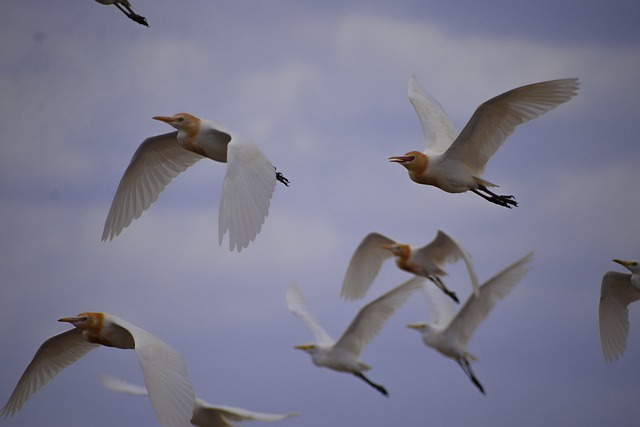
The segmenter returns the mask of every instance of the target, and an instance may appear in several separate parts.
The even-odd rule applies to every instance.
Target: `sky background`
[[[0,15],[0,246],[0,342],[0,406],[4,403],[42,341],[69,328],[55,320],[84,311],[111,312],[157,335],[183,353],[197,395],[210,402],[269,412],[301,412],[301,416],[278,423],[285,426],[550,425],[579,426],[634,425],[640,417],[640,307],[632,307],[627,354],[613,365],[604,362],[599,346],[597,311],[601,278],[606,270],[625,271],[611,258],[638,259],[640,154],[637,132],[640,107],[640,5],[634,1],[373,1],[200,1],[135,0],[133,9],[149,21],[150,29],[136,24],[115,8],[90,1],[64,0],[51,1],[4,1]],[[472,367],[488,394],[483,397],[455,363],[423,345],[418,334],[404,325],[427,319],[426,303],[418,293],[400,308],[361,355],[373,367],[368,377],[389,389],[388,400],[355,377],[313,366],[308,355],[292,347],[311,340],[311,333],[285,308],[284,293],[292,282],[298,283],[318,321],[337,339],[364,301],[340,301],[338,292],[352,252],[367,233],[377,231],[402,242],[423,246],[440,228],[448,232],[471,253],[481,283],[530,251],[536,252],[532,270],[477,330],[468,347],[479,359]],[[267,221],[254,243],[238,254],[218,245],[217,210],[225,165],[203,160],[175,179],[148,210],[111,243],[100,242],[103,225],[121,175],[142,139],[172,130],[150,118],[184,111],[220,122],[256,143],[293,185],[276,189]],[[443,106],[459,130],[481,102],[517,86],[555,78],[578,77],[582,84],[578,97],[518,129],[489,162],[483,177],[518,199],[519,208],[507,210],[469,193],[453,195],[409,181],[405,169],[386,158],[422,147],[422,130],[407,96],[407,81],[412,73]],[[100,371],[141,384],[142,376],[134,352],[99,347],[65,370],[29,400],[20,413],[0,423],[7,426],[156,426],[155,416],[145,399],[108,392],[96,380]],[[410,277],[388,262],[366,296],[371,299]],[[470,289],[463,265],[450,265],[445,283],[465,299]]]

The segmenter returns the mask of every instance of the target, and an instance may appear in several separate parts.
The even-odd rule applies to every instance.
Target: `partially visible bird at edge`
[[[104,5],[114,5],[127,16],[127,17],[135,22],[144,26],[149,27],[148,23],[145,17],[139,15],[133,12],[131,4],[128,0],[94,0],[97,2]]]

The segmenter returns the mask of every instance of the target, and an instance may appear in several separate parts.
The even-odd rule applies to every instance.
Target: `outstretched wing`
[[[455,240],[442,230],[438,230],[437,234],[433,241],[416,251],[416,256],[425,263],[434,262],[437,266],[447,263],[453,263],[461,259],[463,260],[467,269],[472,285],[474,293],[479,296],[479,284],[470,256],[466,250],[455,241]]]
[[[631,286],[631,274],[609,271],[603,276],[602,282],[599,307],[599,328],[601,348],[604,357],[607,362],[611,362],[622,356],[626,348],[629,327],[628,314],[628,305],[633,302],[640,300],[640,292]]]
[[[359,299],[363,297],[378,273],[384,261],[393,256],[391,252],[382,248],[381,245],[389,245],[396,242],[376,232],[371,232],[361,242],[353,254],[347,269],[340,293],[341,297],[347,300]]]
[[[422,286],[425,280],[423,277],[415,276],[414,277],[384,294],[367,304],[361,309],[348,327],[336,343],[334,348],[340,348],[351,354],[359,355],[361,351],[379,332],[384,324],[393,313],[408,299],[411,294]]]
[[[133,337],[135,344],[135,351],[142,369],[144,380],[152,408],[161,426],[165,427],[190,426],[195,400],[194,390],[188,378],[185,364],[181,356],[175,349],[148,332],[128,322],[113,316],[113,322],[127,330]]]
[[[201,402],[203,403],[201,407],[197,409],[199,411],[213,413],[214,415],[222,417],[225,421],[229,422],[229,426],[231,426],[231,422],[254,421],[276,422],[299,415],[298,413],[276,414],[251,411],[243,408],[219,405],[212,405]],[[196,417],[194,412],[194,421]]]
[[[323,329],[310,312],[305,299],[298,286],[294,282],[287,291],[285,298],[288,309],[313,333],[316,343],[320,345],[330,345],[334,342],[330,335]]]
[[[508,136],[512,134],[518,125],[532,120],[566,102],[576,95],[579,87],[578,79],[570,78],[531,84],[514,89],[490,99],[479,106],[465,127],[446,153],[447,159],[454,158],[463,161],[474,173],[481,174],[487,162],[495,153]]]
[[[458,134],[454,127],[450,121],[448,116],[438,102],[420,86],[415,76],[411,76],[408,85],[408,97],[416,112],[420,122],[423,131],[425,147],[426,151],[433,153],[443,153],[450,147]]]
[[[110,210],[106,219],[102,237],[102,241],[111,240],[122,232],[133,220],[138,218],[158,197],[171,180],[202,157],[201,155],[186,150],[180,146],[177,140],[177,131],[148,138],[142,143],[134,154],[118,185]]]
[[[271,199],[276,183],[276,171],[272,164],[253,142],[233,137],[227,148],[227,171],[224,179],[219,209],[218,225],[219,241],[221,245],[225,233],[229,231],[229,248],[239,252],[253,241],[259,232],[268,214]]]
[[[514,289],[516,285],[527,272],[529,269],[529,265],[534,255],[530,253],[495,275],[481,286],[479,297],[472,293],[448,326],[449,331],[456,336],[462,344],[466,345],[477,327],[488,315],[498,301],[504,298]]]
[[[40,347],[18,382],[6,405],[0,411],[0,415],[10,416],[18,412],[29,398],[65,368],[79,359],[85,354],[99,345],[85,341],[82,332],[78,329],[74,328],[47,339]]]

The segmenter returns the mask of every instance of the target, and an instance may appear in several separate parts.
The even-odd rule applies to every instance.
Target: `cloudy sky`
[[[639,418],[640,307],[632,307],[628,350],[622,360],[606,365],[600,352],[597,319],[600,280],[606,270],[623,270],[611,258],[638,259],[640,151],[636,130],[640,108],[640,35],[638,2],[566,1],[288,1],[135,0],[134,9],[149,20],[150,28],[139,26],[112,6],[74,0],[5,2],[0,13],[0,231],[2,287],[0,293],[0,406],[4,402],[42,341],[68,328],[55,319],[85,311],[112,312],[159,336],[183,353],[197,394],[207,401],[269,412],[301,412],[300,417],[280,422],[286,426],[543,425],[630,425]],[[482,397],[454,362],[423,346],[419,335],[403,326],[427,318],[426,304],[418,293],[397,312],[361,355],[373,368],[368,377],[389,389],[389,400],[352,376],[313,366],[309,356],[291,347],[311,340],[311,334],[287,310],[283,298],[289,284],[298,282],[318,320],[337,338],[364,301],[347,303],[339,299],[339,288],[352,252],[365,234],[376,230],[406,244],[423,245],[440,229],[449,232],[471,253],[481,282],[530,251],[536,252],[532,271],[478,329],[469,346],[479,361],[472,366],[488,393]],[[183,111],[217,120],[256,142],[293,185],[277,188],[265,226],[255,242],[239,254],[218,245],[217,210],[225,165],[203,160],[174,180],[154,205],[112,242],[100,242],[103,224],[118,182],[136,147],[146,137],[171,130],[150,117]],[[579,77],[582,85],[578,97],[517,130],[488,164],[484,177],[518,198],[519,208],[508,210],[469,194],[452,195],[410,182],[403,167],[388,162],[387,157],[422,147],[422,130],[407,97],[407,80],[412,73],[440,101],[460,130],[479,103],[516,86],[556,78]],[[1,424],[8,426],[157,426],[148,401],[103,390],[96,377],[101,371],[140,383],[141,374],[134,352],[100,347],[66,370],[30,399],[21,412]],[[408,275],[386,264],[366,298],[370,299],[407,279]],[[463,265],[451,265],[446,283],[464,298],[470,289]]]

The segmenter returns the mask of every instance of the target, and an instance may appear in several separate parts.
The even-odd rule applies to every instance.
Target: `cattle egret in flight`
[[[234,427],[236,422],[251,421],[257,421],[274,422],[300,415],[298,413],[276,414],[264,413],[251,411],[241,408],[227,406],[213,405],[206,402],[196,397],[191,422],[193,425],[201,427]],[[102,384],[108,389],[115,392],[123,393],[142,396],[148,396],[148,389],[102,374],[99,378]]]
[[[297,285],[292,284],[288,290],[286,296],[287,307],[314,334],[315,342],[295,346],[296,349],[302,350],[311,355],[313,363],[317,366],[324,367],[341,372],[351,373],[361,379],[387,397],[388,391],[381,385],[374,383],[362,373],[372,368],[359,360],[361,351],[378,333],[388,318],[408,299],[412,292],[420,288],[425,280],[420,277],[415,277],[386,293],[364,306],[338,340],[334,341],[331,337],[318,323],[309,311],[305,299]]]
[[[423,287],[426,293],[429,312],[429,322],[410,324],[406,326],[420,332],[425,345],[433,348],[445,356],[454,359],[461,367],[465,373],[481,392],[485,394],[484,389],[473,373],[469,362],[478,360],[467,351],[467,344],[478,325],[485,319],[498,301],[508,295],[528,270],[528,265],[532,258],[532,254],[529,254],[494,276],[481,286],[479,295],[472,294],[456,314],[450,300],[446,298],[432,287]]]
[[[408,245],[398,243],[387,237],[375,232],[368,234],[362,241],[352,256],[341,289],[341,297],[350,300],[362,298],[379,272],[383,261],[393,256],[396,256],[396,263],[399,268],[415,275],[428,278],[445,293],[455,301],[459,302],[455,293],[446,288],[440,277],[447,274],[442,268],[443,264],[463,260],[470,276],[473,289],[477,295],[479,284],[470,257],[466,251],[453,239],[442,230],[438,230],[435,240],[420,248],[412,248]]]
[[[508,91],[489,100],[480,105],[460,134],[456,132],[448,117],[438,102],[425,92],[413,75],[409,81],[408,97],[417,114],[423,130],[425,147],[424,152],[411,151],[403,155],[390,157],[389,161],[398,163],[407,168],[410,179],[420,184],[431,185],[450,193],[461,193],[469,190],[491,202],[509,208],[518,205],[513,196],[497,195],[487,188],[498,186],[481,178],[486,164],[517,126],[538,117],[575,96],[579,87],[578,79],[573,78],[556,80],[527,85]]]
[[[65,368],[79,359],[89,351],[101,345],[123,349],[134,349],[138,358],[149,394],[151,405],[161,426],[165,427],[190,426],[195,399],[193,388],[188,380],[186,367],[179,353],[161,340],[144,330],[115,316],[104,313],[82,313],[75,317],[62,318],[58,321],[71,323],[75,328],[49,338],[40,347],[20,379],[7,403],[0,411],[0,415],[10,416],[18,412],[29,398]]]
[[[640,264],[635,261],[629,261],[614,259],[613,261],[622,265],[629,270],[631,274],[610,271],[606,272],[602,280],[599,307],[599,328],[602,353],[607,362],[611,362],[623,355],[626,347],[629,328],[628,311],[628,305],[640,299]]]
[[[127,16],[127,17],[140,24],[148,27],[147,19],[133,12],[130,2],[127,0],[95,0],[99,3],[105,5],[114,5]]]
[[[227,163],[227,171],[224,179],[219,207],[218,228],[220,246],[225,233],[229,230],[229,248],[239,252],[253,241],[260,230],[268,213],[270,202],[277,180],[288,186],[288,180],[278,172],[254,143],[242,138],[214,121],[201,119],[186,113],[180,113],[170,117],[158,116],[152,118],[173,126],[177,131],[147,138],[136,151],[117,188],[103,231],[102,241],[113,239],[157,199],[159,195],[174,177],[202,158],[208,158],[218,162]]]

